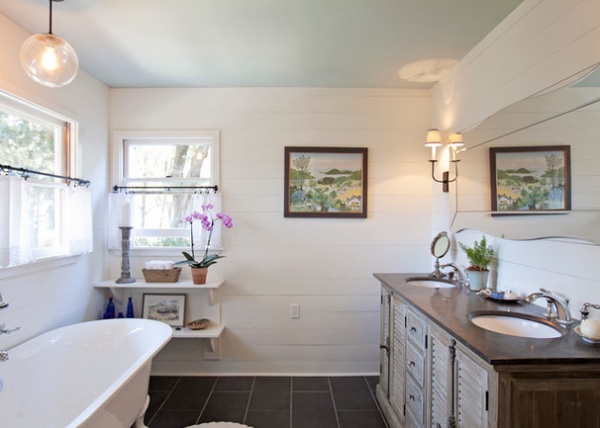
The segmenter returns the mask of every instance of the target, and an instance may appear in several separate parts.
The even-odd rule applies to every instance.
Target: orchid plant
[[[191,254],[187,252],[181,252],[186,259],[175,264],[187,264],[192,268],[207,268],[216,263],[216,260],[226,257],[215,254],[208,255],[215,223],[216,221],[220,220],[226,228],[233,228],[233,223],[231,217],[221,212],[213,216],[212,210],[214,207],[211,203],[201,206],[202,213],[195,211],[186,216],[182,222],[190,223]],[[194,220],[200,220],[203,229],[208,231],[208,237],[203,257],[200,261],[196,261],[194,249],[193,224]]]

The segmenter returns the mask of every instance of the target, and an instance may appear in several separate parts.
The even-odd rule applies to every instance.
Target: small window
[[[183,220],[186,215],[195,210],[209,197],[213,199],[203,187],[218,186],[219,158],[219,133],[215,131],[185,131],[179,132],[129,131],[115,133],[113,137],[113,150],[117,160],[115,173],[119,187],[126,187],[125,195],[112,198],[113,210],[111,217],[112,221],[122,216],[121,212],[126,205],[131,212],[126,215],[131,217],[133,248],[174,248],[190,247],[189,226]],[[114,235],[114,224],[111,228],[111,247],[119,248],[118,236]]]

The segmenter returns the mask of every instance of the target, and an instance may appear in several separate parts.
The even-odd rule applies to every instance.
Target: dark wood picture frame
[[[313,147],[285,147],[284,210],[284,217],[346,218],[367,218],[367,180],[368,148]]]
[[[571,189],[570,146],[566,145],[550,146],[492,147],[489,151],[490,160],[491,206],[493,215],[514,215],[559,213],[571,210]]]

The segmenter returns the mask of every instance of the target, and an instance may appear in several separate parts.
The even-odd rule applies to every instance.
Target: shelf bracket
[[[208,290],[209,292],[209,304],[210,306],[214,306],[218,301],[218,289],[214,288],[212,288]]]

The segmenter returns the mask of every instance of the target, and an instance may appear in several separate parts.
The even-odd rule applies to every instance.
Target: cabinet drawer
[[[407,335],[409,340],[419,349],[424,349],[425,344],[426,326],[425,321],[418,316],[413,311],[409,310],[407,314]]]
[[[406,351],[406,371],[412,375],[413,377],[421,387],[424,385],[425,377],[425,362],[424,357],[412,344],[408,343]]]
[[[420,425],[418,426],[423,426],[424,422],[424,394],[422,388],[418,387],[417,385],[410,376],[407,376],[406,381],[406,401],[409,412],[413,414],[414,420]]]

